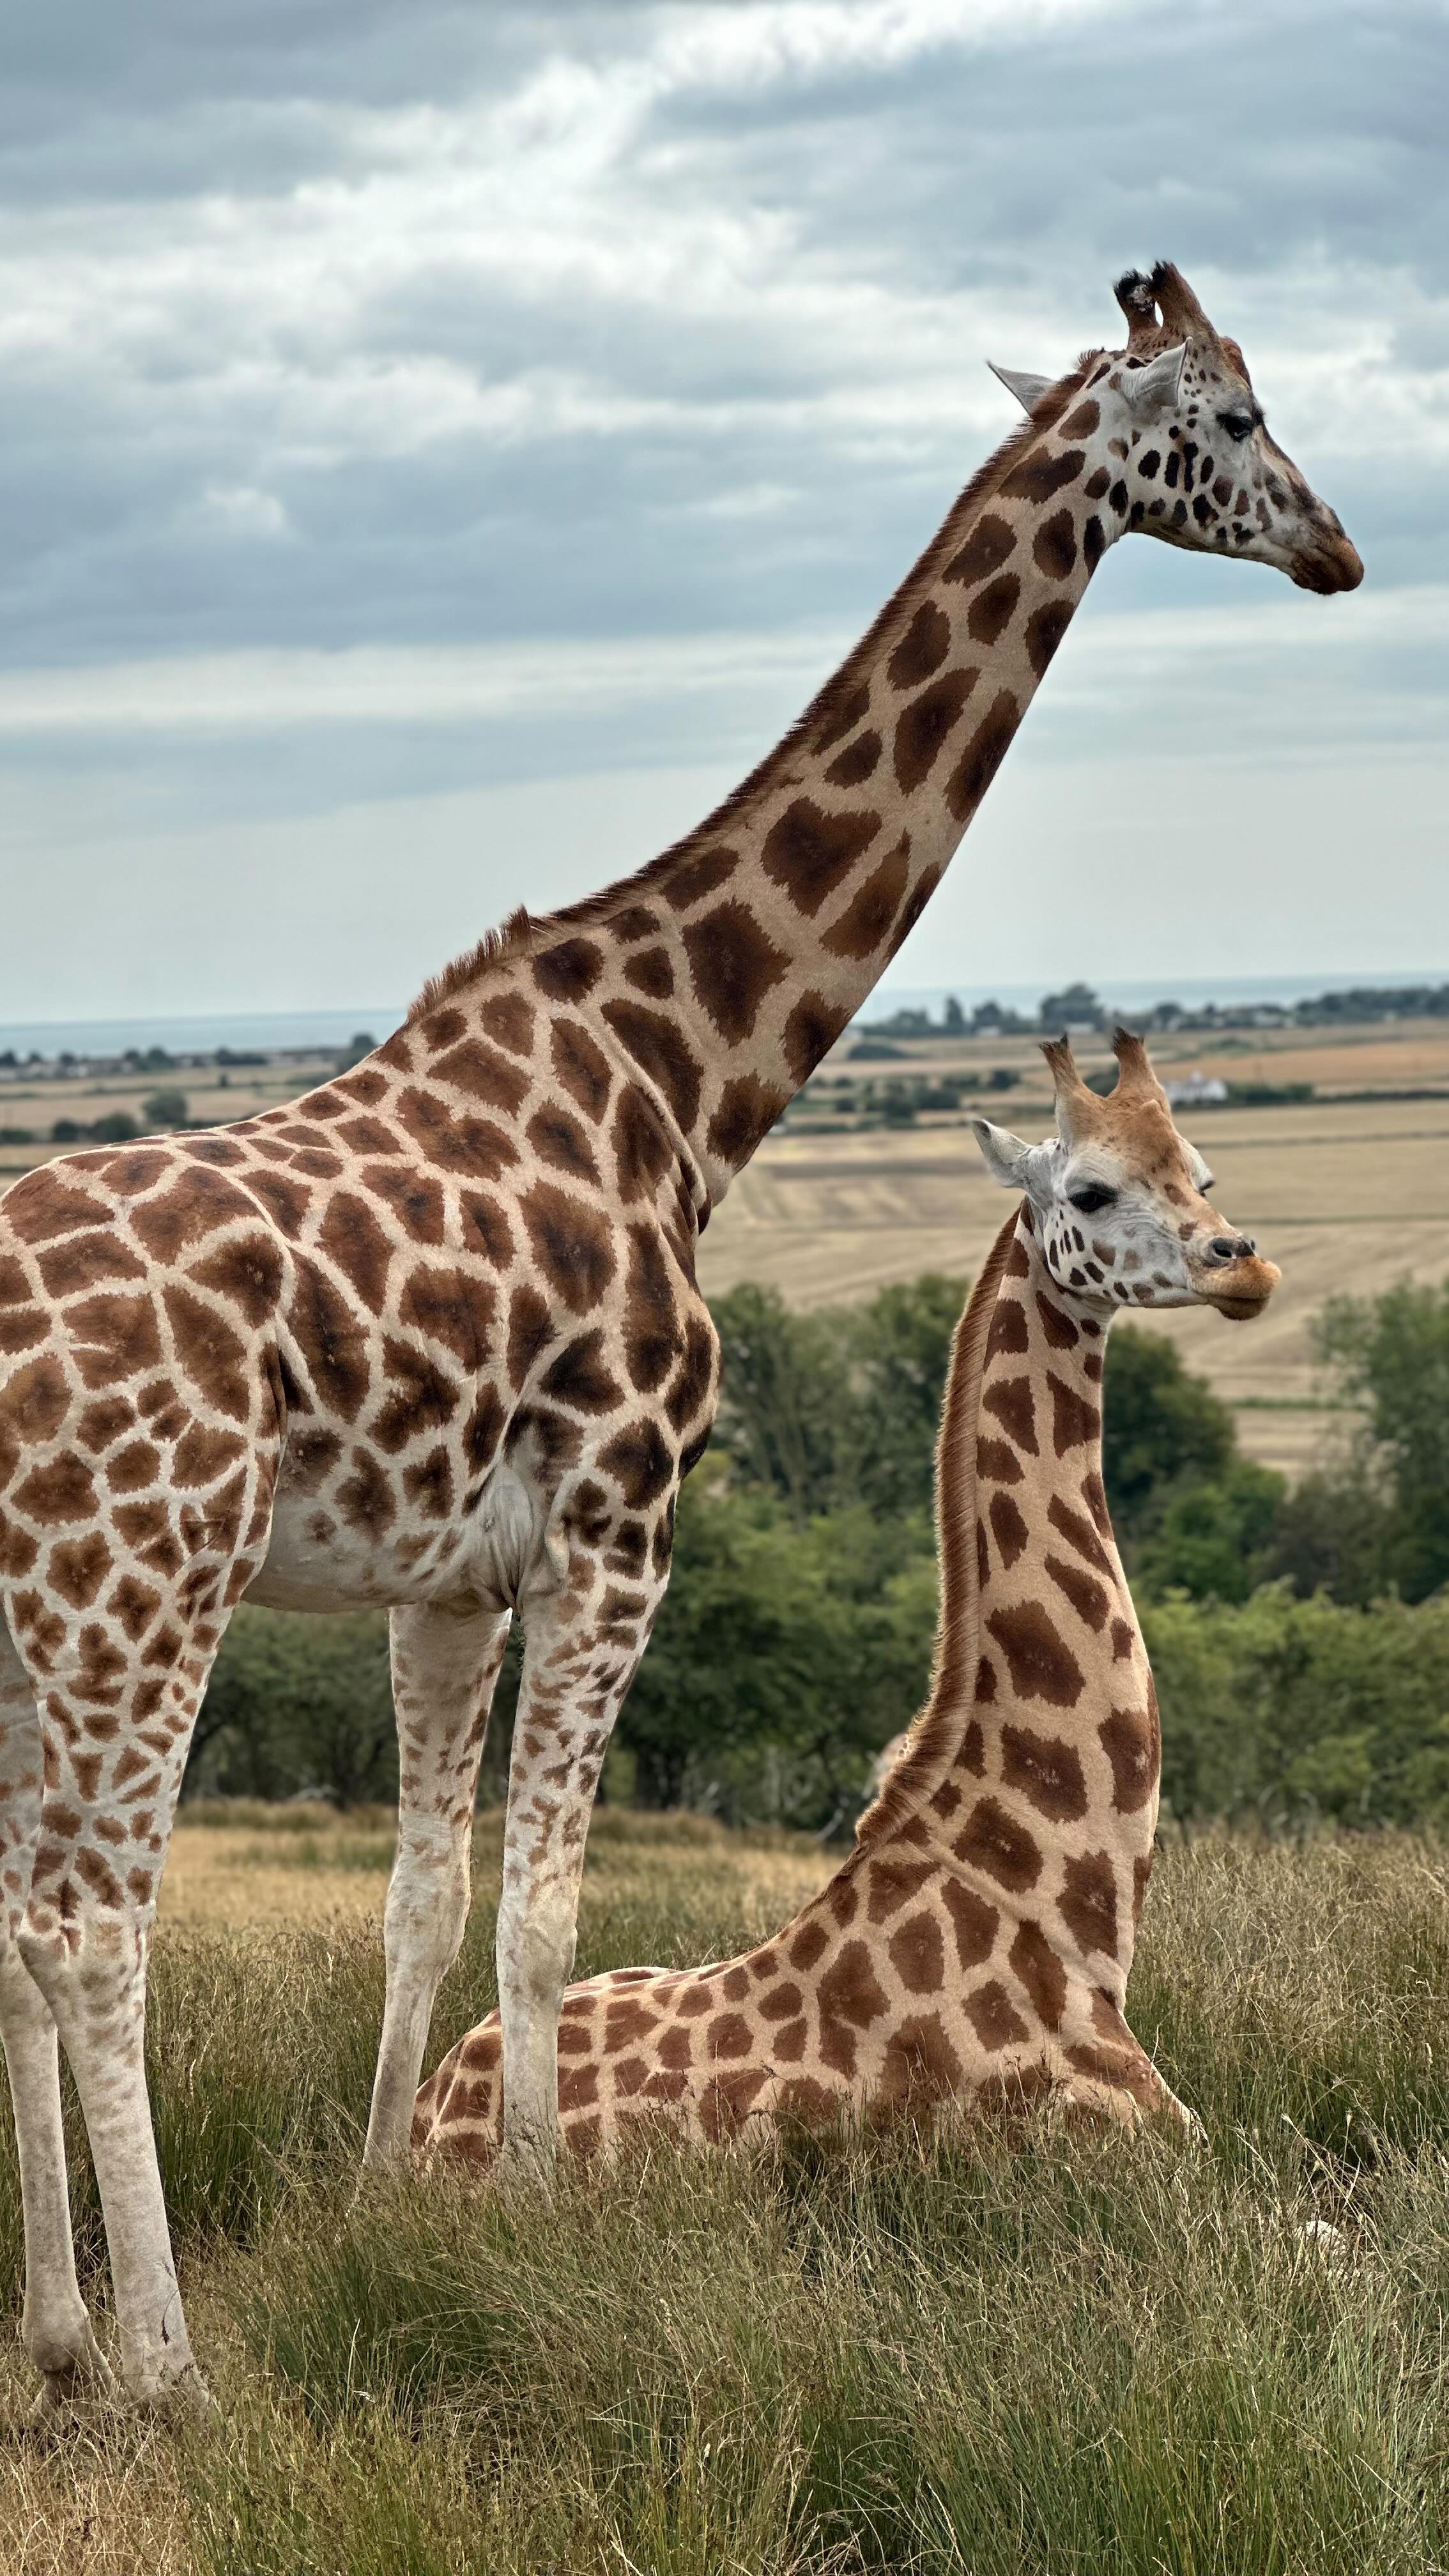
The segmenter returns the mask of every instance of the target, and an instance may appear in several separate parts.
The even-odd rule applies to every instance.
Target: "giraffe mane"
[[[429,979],[407,1014],[406,1026],[468,988],[495,967],[535,954],[565,936],[597,926],[666,884],[673,871],[736,824],[780,763],[788,763],[836,713],[876,656],[885,635],[912,610],[934,581],[943,558],[959,545],[966,525],[994,495],[1023,452],[1060,419],[1103,351],[1094,348],[1083,351],[1071,369],[1042,397],[1031,416],[1014,427],[962,490],[946,519],[855,646],[781,738],[717,807],[682,837],[626,877],[555,912],[534,916],[523,906]]]
[[[489,929],[476,944],[429,977],[409,1009],[403,1025],[411,1025],[508,958],[530,952],[537,923],[521,904],[500,925]]]
[[[976,1435],[988,1335],[1020,1210],[1013,1210],[991,1247],[956,1331],[936,1455],[936,1525],[942,1585],[930,1691],[878,1796],[857,1823],[857,1845],[872,1842],[903,1825],[938,1784],[955,1751],[961,1725],[974,1703],[979,1655],[980,1581],[975,1534],[977,1494]]]

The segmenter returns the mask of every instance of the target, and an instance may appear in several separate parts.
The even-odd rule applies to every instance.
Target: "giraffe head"
[[[1208,1304],[1233,1321],[1259,1314],[1281,1273],[1258,1256],[1253,1242],[1227,1225],[1205,1196],[1213,1178],[1203,1157],[1178,1131],[1142,1040],[1120,1027],[1112,1040],[1120,1071],[1114,1091],[1102,1098],[1081,1082],[1066,1038],[1047,1042],[1043,1049],[1054,1078],[1057,1133],[1034,1148],[982,1117],[971,1121],[988,1167],[1001,1185],[1025,1194],[1047,1266],[1059,1285],[1076,1299],[1105,1311]]]
[[[1080,438],[1095,466],[1115,533],[1140,532],[1181,548],[1270,563],[1308,591],[1327,593],[1354,589],[1362,579],[1363,564],[1332,509],[1318,497],[1270,434],[1238,343],[1217,333],[1178,269],[1160,261],[1148,276],[1129,270],[1114,290],[1130,329],[1125,350],[1091,352],[1073,372],[1080,399],[1061,429]],[[1030,413],[1056,385],[1053,380],[994,369]]]

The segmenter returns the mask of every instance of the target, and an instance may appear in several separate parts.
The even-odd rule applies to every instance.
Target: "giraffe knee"
[[[384,1937],[387,1951],[425,1955],[444,1971],[458,1954],[471,1901],[471,1848],[468,1836],[451,1832],[434,1837],[401,1839],[385,1906]]]
[[[530,2007],[556,2008],[573,1967],[577,1946],[576,1912],[560,1892],[549,1891],[532,1897],[515,1920],[509,1907],[500,1911],[498,1934],[498,1969],[501,1993],[516,1997]]]
[[[52,1987],[64,1974],[67,1961],[66,1942],[58,1927],[38,1925],[27,1917],[21,1924],[15,1936],[14,1951],[24,1969],[40,1992],[50,2000]]]
[[[105,2032],[122,2039],[138,2036],[144,2016],[146,1946],[136,1929],[106,1917],[90,1918],[84,1910],[62,1922],[48,1907],[31,1908],[16,1937],[16,1950],[62,2031]]]

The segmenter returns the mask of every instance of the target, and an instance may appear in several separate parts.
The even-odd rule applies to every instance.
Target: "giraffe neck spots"
[[[512,1085],[507,1066],[530,1049],[530,1012],[566,1015],[609,1060],[630,1059],[672,1135],[698,1166],[697,1215],[705,1213],[848,1023],[916,923],[995,776],[1117,522],[1093,441],[1095,402],[1070,407],[1071,422],[1018,443],[958,502],[912,575],[834,680],[745,785],[684,843],[617,888],[528,931],[522,949],[480,959],[477,982],[447,995],[444,1021],[494,1107]],[[582,1161],[577,1128],[556,1124],[557,1153]]]

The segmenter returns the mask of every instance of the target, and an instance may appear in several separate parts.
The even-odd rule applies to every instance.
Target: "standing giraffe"
[[[955,1336],[937,1456],[937,1524],[942,1590],[933,1680],[927,1704],[841,1870],[787,1927],[744,1957],[681,1973],[637,1968],[601,1975],[566,1992],[560,2027],[559,2109],[565,2142],[587,2155],[662,2113],[685,2135],[713,2141],[781,2117],[813,2119],[951,2096],[985,2102],[1041,2096],[1133,2123],[1153,2109],[1188,2118],[1125,2024],[1125,1992],[1151,1859],[1158,1804],[1159,1735],[1150,1664],[1111,1532],[1101,1474],[1101,1395],[1106,1334],[1120,1310],[1206,1303],[1237,1319],[1260,1311],[1280,1275],[1206,1203],[1207,1166],[1178,1133],[1140,1040],[1117,1032],[1118,1087],[1103,1101],[1079,1082],[1065,1041],[1046,1048],[1056,1081],[1057,1136],[1033,1150],[983,1119],[972,1121],[994,1176],[1025,1196],[991,1251]],[[456,2046],[417,2095],[414,2147],[487,2163],[496,2155],[503,2124],[502,2041],[496,2013]]]
[[[17,2124],[28,2242],[24,2340],[59,2404],[106,2376],[75,2279],[58,2090],[57,2031],[79,2088],[107,2228],[125,2389],[142,2400],[199,2387],[176,2285],[142,2063],[145,1977],[156,1892],[194,1717],[235,1602],[322,1609],[388,1604],[402,1757],[398,1851],[385,1914],[387,1997],[366,2154],[376,2164],[403,2155],[434,1994],[462,1936],[476,1767],[510,1614],[524,1615],[527,1646],[512,1756],[498,1936],[510,2153],[550,2161],[556,2137],[557,2037],[590,1804],[612,1725],[664,1591],[677,1483],[705,1446],[714,1410],[717,1343],[694,1277],[694,1243],[712,1207],[873,986],[933,892],[1107,546],[1134,527],[1185,547],[1272,563],[1320,593],[1354,587],[1362,569],[1337,520],[1268,437],[1240,356],[1170,266],[1121,282],[1128,348],[1089,354],[1058,382],[1012,379],[1030,416],[971,483],[865,638],[771,755],[700,829],[631,878],[546,920],[516,916],[427,989],[402,1029],[362,1064],[294,1104],[224,1130],[78,1154],[27,1176],[0,1202],[0,1889],[0,2016]]]

